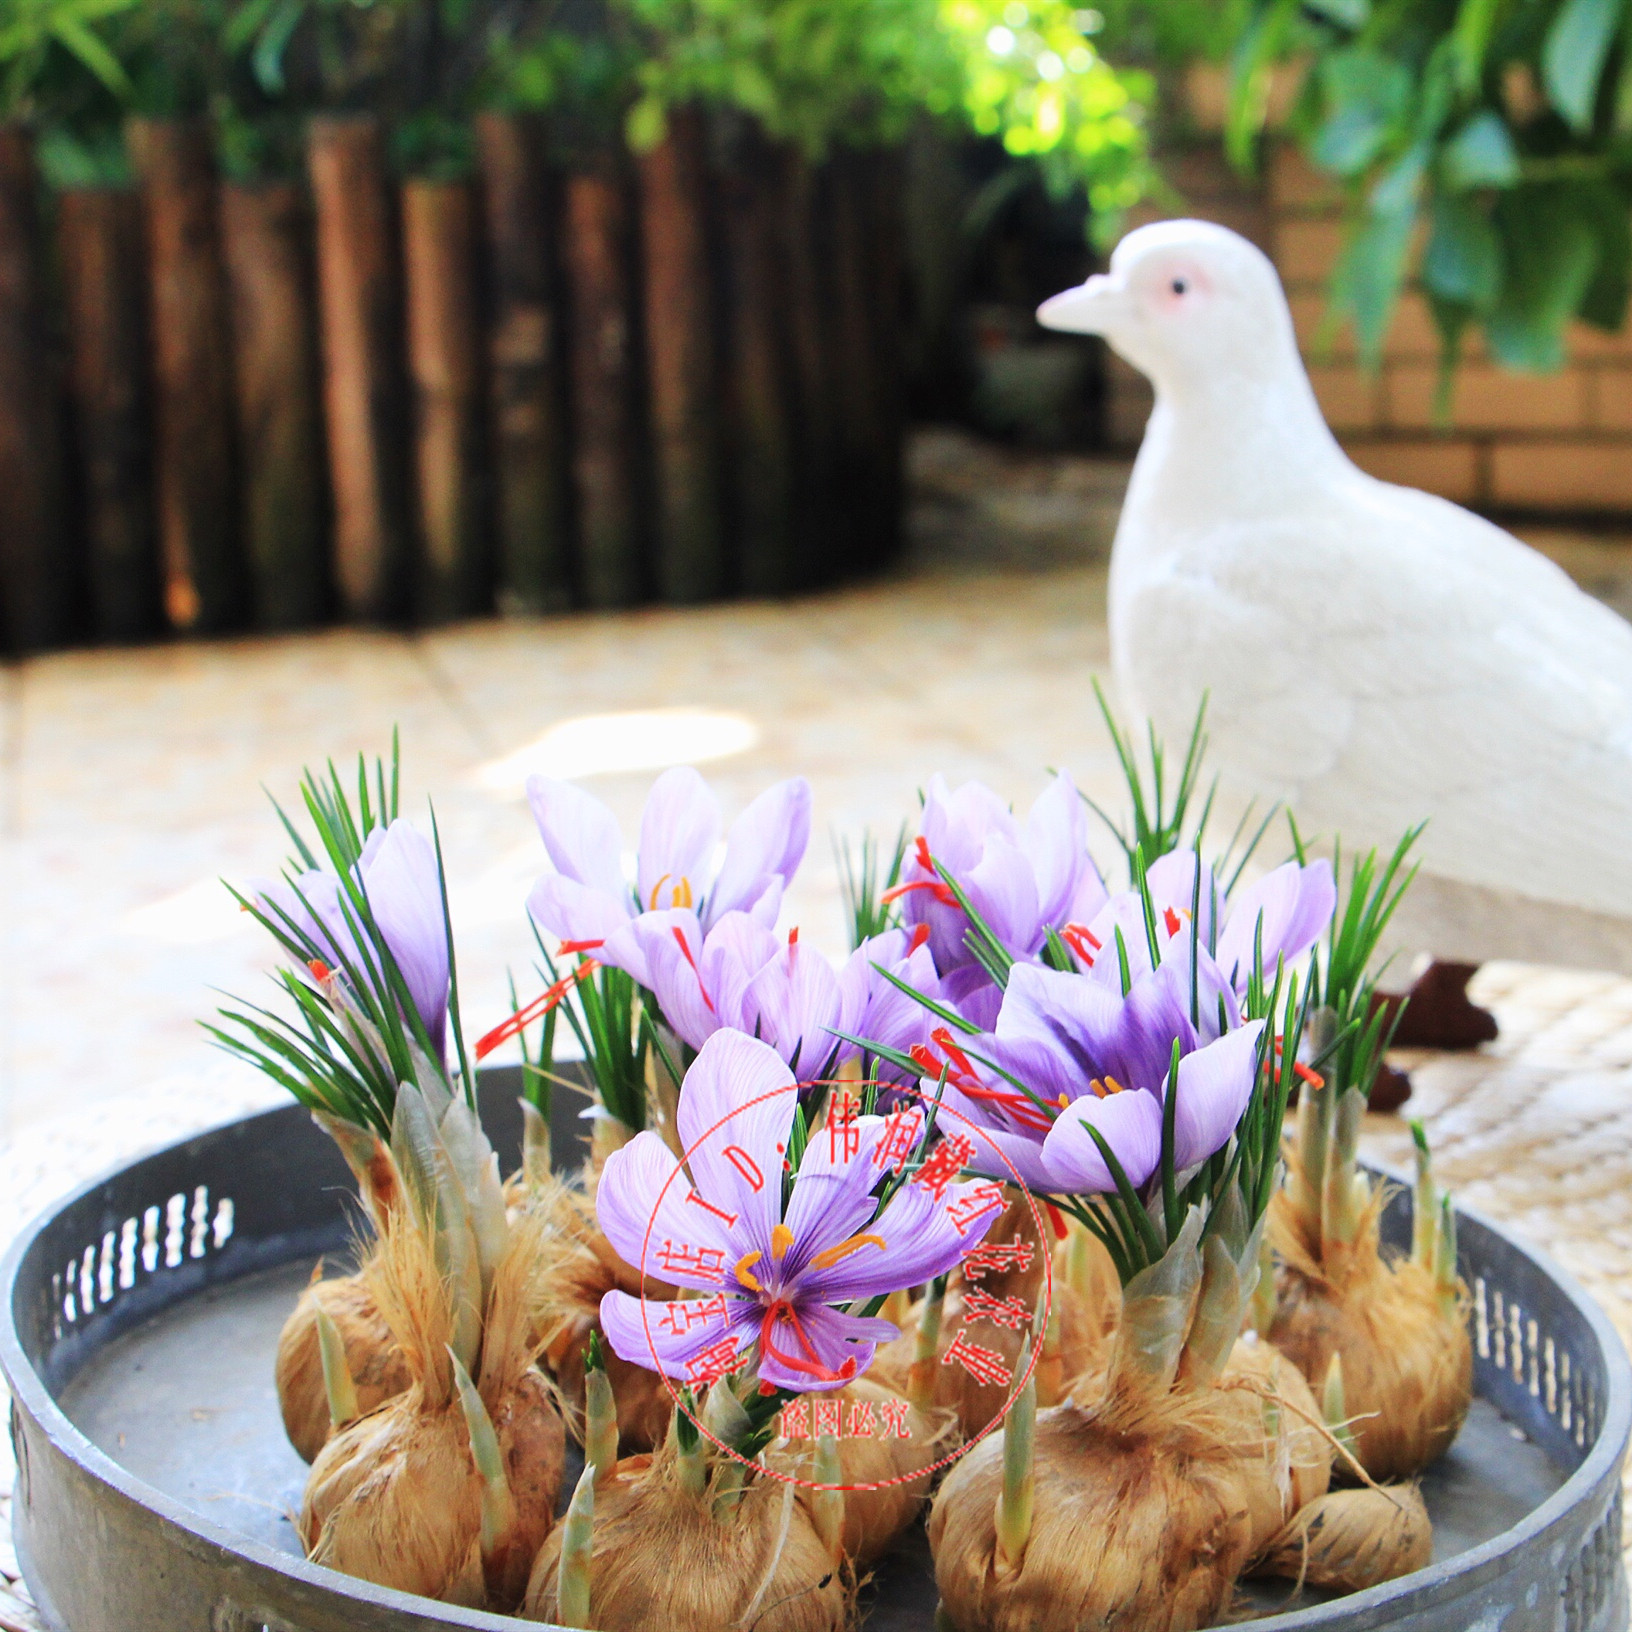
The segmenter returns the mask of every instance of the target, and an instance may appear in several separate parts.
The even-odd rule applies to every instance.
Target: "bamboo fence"
[[[885,564],[900,541],[903,437],[901,204],[895,156],[855,153],[817,167],[744,126],[681,111],[656,149],[552,167],[536,121],[492,112],[476,120],[477,174],[456,182],[395,176],[381,123],[366,114],[313,120],[303,179],[223,183],[204,124],[136,119],[127,133],[136,186],[46,191],[25,129],[0,126],[0,644],[13,655],[70,643],[311,626],[332,617],[386,624],[797,592]]]

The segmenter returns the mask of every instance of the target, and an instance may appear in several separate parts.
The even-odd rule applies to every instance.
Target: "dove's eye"
[[[1187,280],[1182,277],[1176,277],[1171,280],[1171,290],[1174,295],[1181,296],[1187,292],[1188,286]]]

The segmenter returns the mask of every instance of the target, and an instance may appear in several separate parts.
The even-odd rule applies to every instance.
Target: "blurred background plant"
[[[1375,360],[1401,290],[1415,281],[1428,298],[1445,347],[1446,378],[1466,335],[1478,329],[1494,358],[1511,369],[1547,372],[1565,362],[1565,331],[1573,318],[1609,331],[1625,322],[1632,234],[1632,11],[1617,0],[1252,0],[1235,25],[1229,146],[1238,163],[1251,164],[1273,73],[1290,65],[1303,77],[1289,126],[1312,160],[1349,190],[1351,236],[1333,283],[1333,314],[1351,319],[1365,354]]]

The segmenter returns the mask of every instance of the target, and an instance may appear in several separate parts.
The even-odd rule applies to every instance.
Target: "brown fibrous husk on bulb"
[[[1013,1386],[983,1382],[945,1357],[960,1337],[999,1355],[1012,1376],[1030,1329],[1030,1319],[1003,1325],[968,1306],[971,1290],[1007,1305],[1012,1299],[1036,1316],[1045,1288],[1044,1250],[1052,1250],[1052,1281],[1047,1323],[1036,1367],[1038,1406],[1046,1408],[1064,1399],[1081,1380],[1103,1373],[1121,1300],[1113,1264],[1102,1245],[1079,1226],[1071,1226],[1064,1239],[1042,1243],[1028,1197],[1011,1193],[1008,1208],[986,1237],[992,1244],[1030,1248],[1030,1261],[1024,1268],[994,1269],[974,1278],[955,1270],[940,1301],[922,1297],[901,1318],[902,1337],[888,1344],[875,1359],[872,1374],[919,1405],[953,1411],[964,1438],[975,1438],[1004,1411]]]
[[[821,1401],[839,1405],[842,1431],[837,1438],[837,1453],[844,1489],[842,1543],[845,1555],[860,1570],[882,1556],[916,1520],[933,1485],[935,1467],[959,1440],[953,1413],[933,1408],[922,1410],[869,1374],[837,1390],[807,1395],[813,1414]],[[812,1438],[782,1439],[766,1453],[765,1461],[771,1469],[789,1474],[809,1463],[816,1450]],[[905,1436],[891,1432],[884,1408],[887,1402],[905,1403]],[[867,1431],[853,1431],[858,1407]]]
[[[644,1285],[638,1271],[622,1261],[596,1223],[594,1205],[595,1163],[577,1181],[559,1180],[535,1188],[527,1206],[550,1225],[549,1258],[541,1273],[539,1319],[543,1361],[554,1378],[570,1411],[581,1415],[584,1401],[584,1356],[591,1334],[601,1335],[603,1354],[617,1407],[621,1449],[626,1455],[650,1450],[663,1442],[673,1415],[673,1397],[658,1373],[618,1358],[600,1333],[599,1310],[605,1293],[616,1288],[638,1297],[662,1299],[677,1296],[675,1289],[649,1279]]]
[[[290,1442],[306,1463],[315,1460],[331,1431],[331,1408],[323,1369],[319,1329],[319,1311],[327,1315],[340,1337],[359,1412],[366,1415],[408,1388],[412,1380],[406,1361],[361,1273],[320,1280],[321,1263],[278,1337],[275,1379],[284,1426]]]
[[[1271,1544],[1257,1573],[1288,1577],[1301,1583],[1342,1592],[1359,1591],[1428,1565],[1432,1551],[1432,1529],[1420,1492],[1413,1484],[1394,1487],[1332,1490],[1300,1510]]]
[[[797,1484],[750,1473],[725,1455],[706,1458],[678,1453],[671,1436],[656,1452],[625,1458],[595,1485],[589,1550],[580,1565],[586,1576],[588,1613],[581,1618],[561,1602],[562,1549],[571,1520],[550,1536],[536,1558],[521,1613],[533,1620],[627,1632],[701,1632],[843,1632],[855,1622],[853,1577],[829,1540],[823,1538]]]
[[[336,1429],[312,1466],[297,1526],[310,1559],[364,1580],[469,1607],[510,1610],[520,1601],[533,1559],[552,1526],[564,1459],[565,1434],[553,1387],[533,1365],[539,1266],[545,1231],[539,1222],[522,1218],[511,1227],[491,1269],[473,1364],[462,1374],[453,1348],[470,1329],[470,1309],[460,1306],[460,1290],[439,1264],[435,1235],[404,1216],[384,1234],[362,1270],[364,1284],[400,1348],[412,1379],[408,1389],[374,1412]]]
[[[1378,1245],[1384,1191],[1356,1171],[1348,1122],[1357,1125],[1364,1098],[1352,1089],[1327,1130],[1320,1128],[1322,1094],[1306,1094],[1299,1106],[1298,1138],[1287,1150],[1288,1181],[1271,1202],[1268,1239],[1279,1260],[1273,1317],[1265,1326],[1269,1339],[1295,1362],[1316,1390],[1324,1389],[1338,1360],[1347,1430],[1358,1462],[1374,1480],[1414,1477],[1449,1448],[1465,1419],[1472,1397],[1472,1349],[1468,1326],[1469,1294],[1456,1273],[1454,1217],[1443,1193],[1435,1189],[1421,1138],[1412,1253],[1407,1257],[1385,1261]]]
[[[1289,1525],[1328,1493],[1332,1457],[1339,1444],[1298,1368],[1253,1333],[1237,1338],[1256,1277],[1262,1233],[1245,1229],[1231,1191],[1225,1201],[1237,1210],[1203,1241],[1201,1212],[1193,1211],[1162,1258],[1134,1276],[1122,1290],[1122,1312],[1100,1386],[1091,1395],[1085,1378],[1071,1401],[1039,1412],[1031,1385],[1019,1389],[1003,1425],[954,1466],[935,1497],[928,1529],[945,1619],[961,1632],[1069,1632],[1087,1625],[1106,1632],[1189,1632],[1227,1616],[1243,1574],[1284,1568]],[[1367,1556],[1367,1566],[1391,1576],[1415,1566],[1414,1537],[1393,1532]]]
[[[331,1431],[331,1413],[319,1342],[319,1309],[330,1318],[340,1339],[360,1412],[366,1413],[407,1388],[410,1381],[407,1366],[361,1272],[323,1280],[321,1260],[280,1334],[274,1373],[282,1418],[290,1442],[306,1463],[314,1460]],[[404,1200],[399,1175],[387,1145],[374,1131],[320,1111],[313,1118],[334,1140],[356,1180],[365,1217],[375,1236],[387,1229]]]

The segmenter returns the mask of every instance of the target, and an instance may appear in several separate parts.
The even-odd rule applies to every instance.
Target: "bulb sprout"
[[[811,1507],[813,1522],[822,1541],[835,1561],[841,1557],[844,1520],[844,1491],[840,1487],[843,1481],[843,1471],[837,1439],[831,1434],[823,1434],[816,1440]]]
[[[999,1569],[1014,1572],[1022,1567],[1031,1532],[1035,1489],[1036,1379],[1032,1370],[1014,1398],[1004,1424],[1003,1459],[1003,1482],[996,1523]],[[1029,1337],[1023,1345],[1016,1365],[1022,1373],[1030,1371],[1031,1350]]]
[[[346,1356],[343,1339],[332,1317],[319,1299],[315,1304],[319,1354],[332,1428],[338,1430],[357,1419],[361,1414],[355,1387]]]
[[[944,1277],[932,1282],[920,1312],[913,1359],[908,1377],[908,1396],[911,1403],[920,1410],[928,1408],[933,1402],[945,1287]]]
[[[567,1513],[562,1522],[562,1543],[558,1566],[556,1615],[561,1626],[571,1628],[588,1628],[590,1624],[590,1568],[593,1534],[595,1469],[587,1464],[572,1495]]]
[[[617,1460],[619,1433],[615,1396],[601,1355],[598,1335],[592,1331],[585,1358],[585,1429],[584,1444],[586,1464],[594,1467],[597,1484],[603,1482],[612,1472]]]

